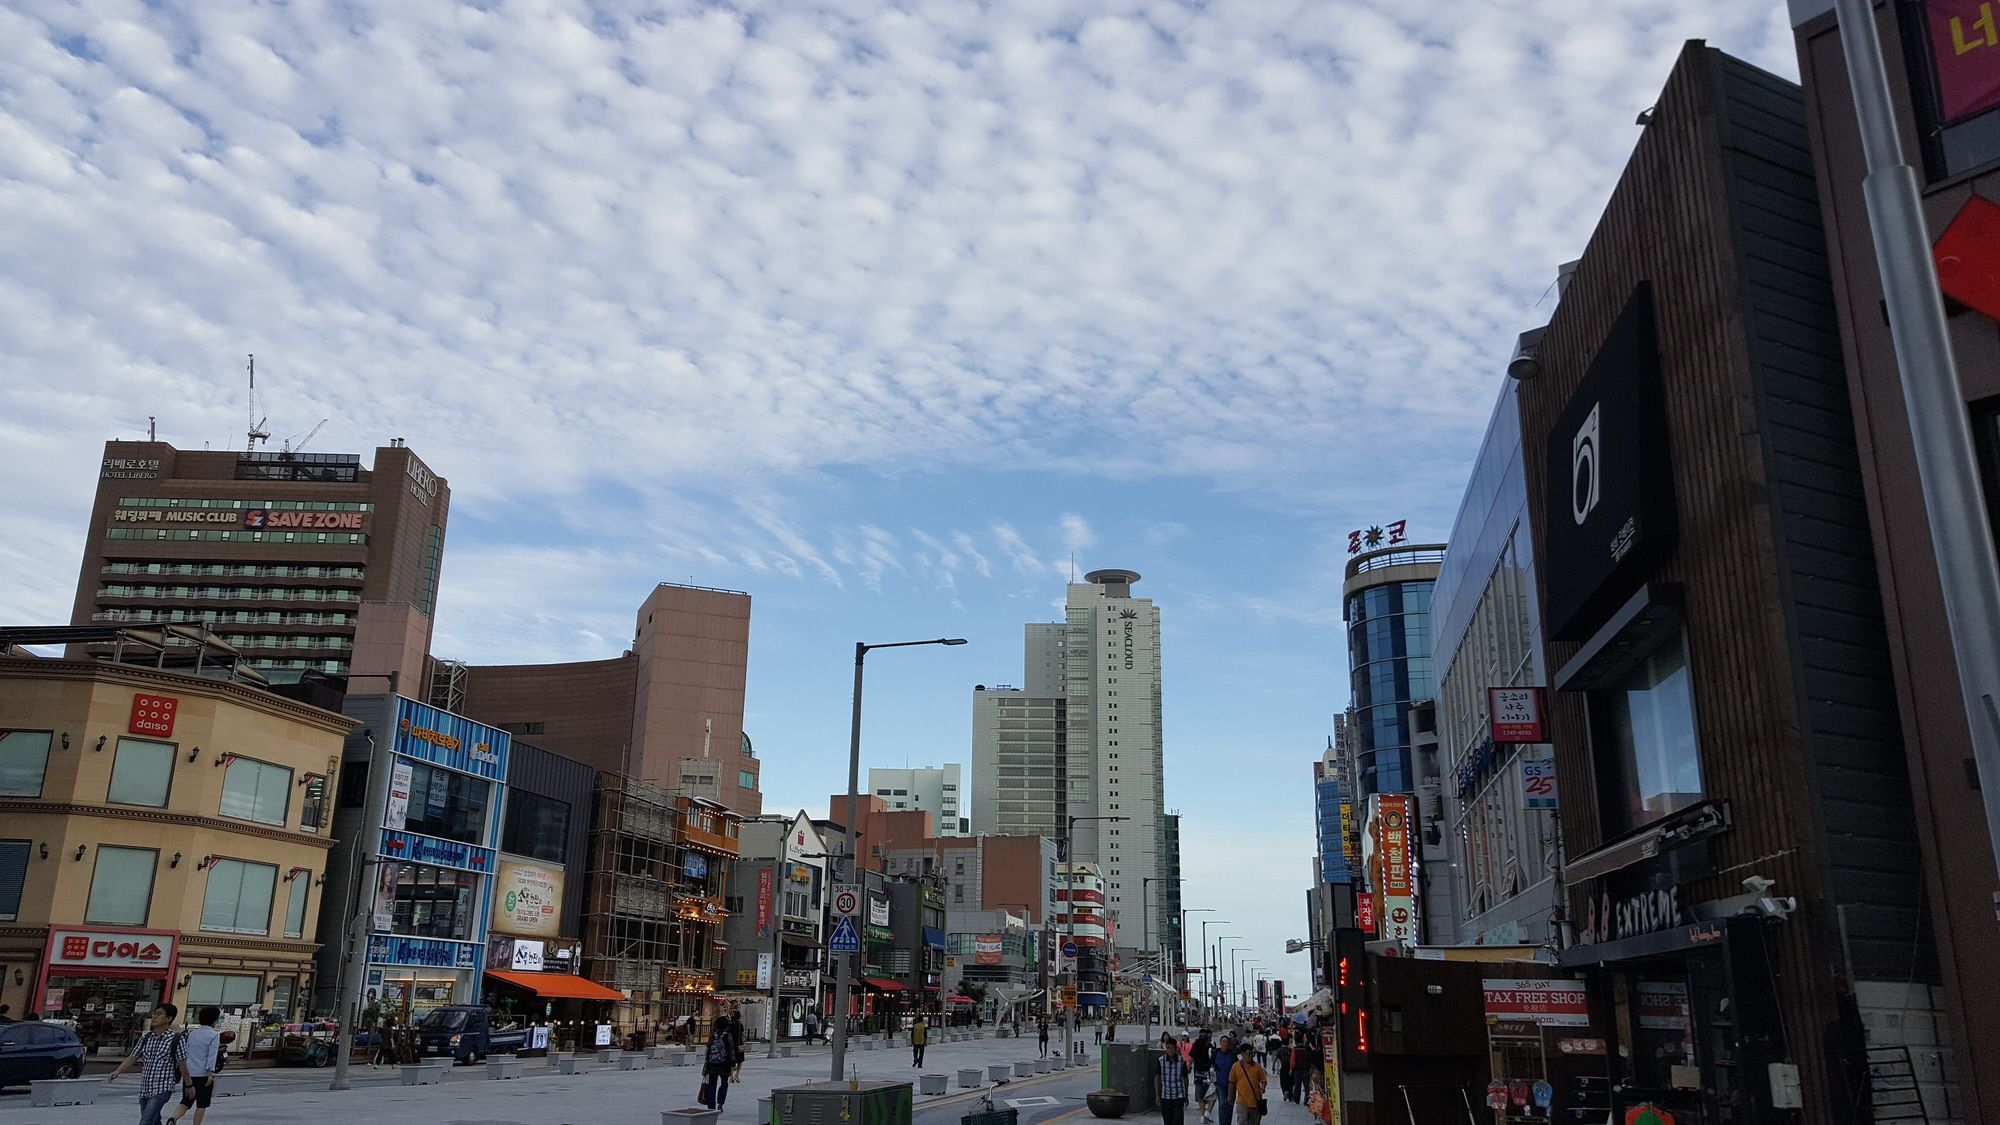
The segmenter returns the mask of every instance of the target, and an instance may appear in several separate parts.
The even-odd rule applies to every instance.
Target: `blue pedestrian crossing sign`
[[[829,951],[836,953],[855,953],[860,951],[859,935],[852,916],[842,916],[839,920],[829,941]]]

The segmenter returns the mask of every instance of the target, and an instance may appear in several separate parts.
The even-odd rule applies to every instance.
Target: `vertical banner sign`
[[[756,916],[756,933],[759,938],[767,937],[771,931],[774,882],[774,871],[768,867],[758,871],[758,882]]]
[[[1522,774],[1523,808],[1531,810],[1553,810],[1558,808],[1558,795],[1555,765],[1552,756],[1545,754],[1525,754],[1520,760]]]
[[[2000,0],[1926,0],[1923,6],[1932,55],[1937,76],[1940,124],[1949,125],[2000,107]]]
[[[1376,933],[1377,921],[1375,896],[1368,892],[1359,892],[1356,899],[1356,913],[1357,927],[1365,933],[1372,936]]]
[[[372,909],[372,929],[378,932],[390,932],[393,928],[393,914],[398,876],[398,865],[391,861],[383,860],[378,863],[378,881]]]
[[[1407,946],[1416,945],[1418,932],[1411,867],[1411,827],[1412,799],[1403,793],[1380,796],[1376,822],[1383,874],[1378,905],[1381,916],[1381,936]]]
[[[1326,1104],[1322,1117],[1326,1125],[1340,1125],[1342,1118],[1342,1100],[1338,1051],[1340,1038],[1339,1034],[1327,1034],[1322,1037],[1326,1095]]]
[[[773,966],[773,955],[768,952],[759,952],[756,973],[756,987],[760,990],[769,990],[772,982]]]
[[[1491,732],[1494,743],[1538,743],[1547,741],[1543,713],[1543,689],[1536,687],[1494,687],[1488,689]]]
[[[392,767],[383,826],[393,831],[402,831],[406,828],[409,802],[413,779],[413,769],[410,761],[397,757]]]

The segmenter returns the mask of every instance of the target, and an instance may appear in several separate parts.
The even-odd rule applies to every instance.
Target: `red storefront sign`
[[[1410,800],[1405,794],[1381,796],[1378,817],[1378,841],[1381,847],[1383,869],[1382,890],[1386,897],[1407,897],[1411,894],[1409,821],[1410,815]]]
[[[1546,741],[1542,688],[1534,687],[1493,687],[1488,689],[1491,736],[1495,743],[1538,743]]]
[[[1928,0],[1924,5],[1926,27],[1937,78],[1941,124],[1949,125],[2000,106],[2000,0]]]
[[[1483,982],[1484,1012],[1490,1018],[1558,1026],[1588,1026],[1590,1022],[1584,981],[1533,979],[1488,979]]]
[[[136,693],[133,697],[131,714],[128,723],[128,732],[166,738],[170,738],[173,734],[178,703],[177,697]]]
[[[1358,892],[1356,902],[1357,927],[1365,933],[1372,935],[1376,930],[1376,911],[1374,894],[1366,892]]]
[[[771,927],[774,883],[774,872],[769,867],[759,871],[756,921],[758,937],[768,936]]]
[[[179,934],[171,931],[121,929],[80,926],[54,926],[50,931],[38,986],[29,995],[42,995],[42,986],[54,978],[81,977],[171,978],[177,959]]]

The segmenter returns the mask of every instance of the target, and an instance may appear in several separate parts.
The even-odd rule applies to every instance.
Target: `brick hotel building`
[[[179,450],[161,441],[111,441],[105,447],[71,621],[75,624],[205,624],[262,672],[310,671],[345,677],[353,663],[354,641],[363,603],[397,603],[410,608],[405,620],[411,646],[427,652],[449,507],[449,488],[398,440],[376,450],[372,470],[355,454]],[[69,656],[95,655],[82,645]]]

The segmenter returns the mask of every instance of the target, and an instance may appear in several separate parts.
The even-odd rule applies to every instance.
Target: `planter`
[[[1106,1119],[1122,1117],[1127,1111],[1130,1101],[1129,1095],[1121,1091],[1105,1089],[1086,1095],[1087,1107],[1093,1116]]]

